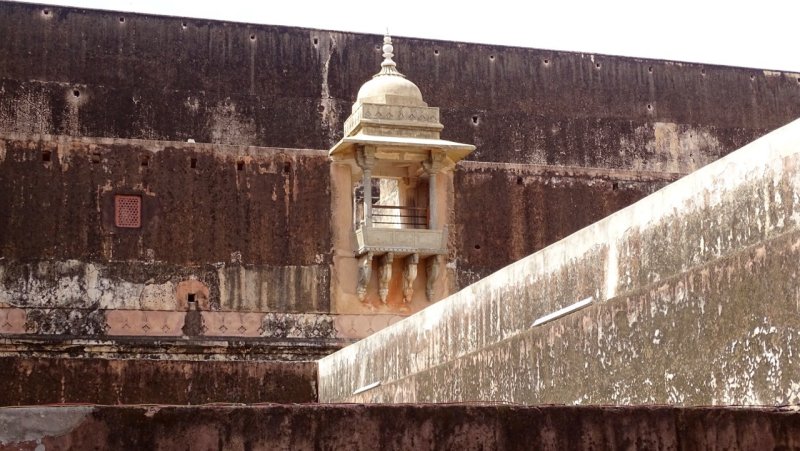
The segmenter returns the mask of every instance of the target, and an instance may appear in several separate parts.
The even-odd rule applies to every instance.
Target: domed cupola
[[[360,88],[350,116],[344,124],[344,138],[360,135],[406,137],[413,137],[431,139],[438,139],[443,127],[439,121],[439,109],[427,106],[419,88],[398,71],[393,56],[394,49],[390,36],[385,36],[383,47],[383,60],[380,71],[364,84]]]
[[[384,60],[381,65],[381,70],[360,88],[353,110],[357,109],[360,104],[367,103],[389,105],[419,106],[426,107],[427,105],[423,100],[421,92],[417,86],[396,69],[396,63],[391,59],[394,55],[390,37],[384,37],[383,54]]]

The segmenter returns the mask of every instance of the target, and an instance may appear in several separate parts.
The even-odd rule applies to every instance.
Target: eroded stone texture
[[[31,5],[6,2],[0,11],[3,44],[0,48],[0,131],[169,140],[297,148],[327,149],[337,141],[359,87],[374,72],[381,53],[376,36],[296,28]],[[689,172],[800,116],[800,74],[555,51],[403,38],[396,53],[405,75],[416,82],[430,104],[439,106],[446,139],[477,144],[473,160],[529,164],[542,164]]]
[[[350,284],[331,275],[331,264],[356,265],[333,246],[338,218],[330,212],[336,170],[321,151],[337,141],[359,86],[373,73],[381,55],[373,36],[305,29],[118,13],[5,2],[0,5],[0,278],[0,334],[76,337],[196,337],[291,338],[303,330],[315,338],[330,336],[349,339],[377,329],[390,312],[375,298],[378,316],[364,322],[325,317],[310,323],[292,314],[364,313]],[[412,312],[473,282],[580,229],[799,115],[800,87],[797,74],[495,46],[404,39],[398,51],[406,75],[417,82],[431,104],[440,106],[444,138],[478,145],[473,161],[455,171],[455,210],[449,213],[451,256],[439,269],[439,284],[428,283],[426,264],[409,286]],[[142,229],[115,229],[113,207],[115,194],[142,196]],[[184,334],[189,297],[194,295],[198,310]],[[647,249],[659,265],[670,255],[657,248]],[[403,285],[389,282],[388,294],[402,295]],[[642,247],[656,245],[649,236],[641,236]],[[391,270],[400,275],[404,268],[398,263]]]
[[[6,259],[28,260],[38,258],[123,261],[138,260],[187,265],[209,263],[280,266],[313,266],[327,263],[330,246],[328,165],[324,152],[163,142],[36,136],[12,136],[3,138],[4,157],[0,162],[0,209],[6,213],[0,217],[0,250]],[[142,227],[138,229],[120,229],[113,226],[114,194],[135,194],[142,197]],[[309,234],[294,233],[314,224],[322,225]]]
[[[325,153],[158,142],[17,136],[1,140],[4,158],[0,162],[0,183],[10,189],[0,191],[0,206],[9,214],[0,216],[0,248],[5,259],[0,263],[0,304],[31,310],[25,331],[36,334],[103,335],[102,320],[106,310],[186,312],[188,295],[193,294],[201,311],[325,313],[334,310],[330,304],[330,255],[330,184]],[[463,286],[646,194],[676,175],[517,167],[511,175],[502,168],[473,163],[457,172],[458,194],[453,231],[454,263],[446,271],[457,276],[452,289]],[[116,229],[113,224],[113,194],[134,192],[143,195],[142,229]],[[183,324],[178,317],[157,325],[164,335],[175,335]],[[414,291],[425,298],[426,272],[416,278]],[[151,330],[110,330],[113,335],[152,335]],[[567,203],[564,199],[577,202],[572,214],[551,214]],[[476,204],[513,213],[485,215]],[[211,334],[236,336],[239,325]],[[20,333],[3,322],[0,333]],[[245,326],[242,336],[252,336],[257,327]],[[503,239],[509,232],[520,238]],[[389,288],[401,292],[401,283]],[[148,324],[133,318],[140,328]]]
[[[22,355],[0,357],[0,406],[36,405],[60,403],[127,404],[171,404],[184,405],[220,402],[233,403],[257,403],[264,402],[287,403],[310,402],[316,400],[316,366],[315,362],[213,361],[119,359],[77,358],[39,358]]]
[[[182,450],[187,448],[213,450],[236,449],[309,450],[323,449],[380,450],[489,449],[495,450],[634,449],[670,450],[677,449],[792,449],[800,440],[800,415],[793,411],[777,409],[638,407],[596,407],[464,405],[403,405],[381,406],[345,405],[273,405],[240,407],[220,406],[187,407],[145,406],[38,407],[0,410],[0,450],[33,450],[40,446],[48,450],[75,449],[96,449],[136,450],[143,449]]]
[[[455,172],[455,194],[452,265],[455,270],[457,287],[462,288],[595,222],[633,203],[678,179],[685,174],[643,171],[591,170],[575,167],[553,167],[530,165],[501,165],[471,162],[463,162]]]
[[[722,404],[797,404],[800,379],[794,344],[800,331],[797,257],[800,244],[800,121],[796,121],[590,226],[487,277],[426,310],[320,361],[320,400],[325,401],[390,402],[506,401],[528,403],[669,403],[689,405]],[[588,309],[538,327],[533,323],[549,314],[588,298],[595,302]],[[353,394],[378,381],[379,387]]]
[[[267,311],[279,314],[329,312],[329,262],[330,232],[327,219],[329,205],[328,170],[324,152],[205,145],[161,142],[19,136],[3,138],[3,157],[0,163],[0,191],[0,250],[0,318],[0,333],[76,337],[131,336],[182,336],[190,302],[201,312],[184,335],[275,337],[281,333],[260,320]],[[116,228],[113,201],[116,194],[141,196],[141,228]],[[241,320],[225,316],[224,312],[261,313],[260,317]],[[321,225],[312,233],[294,233],[314,223]],[[337,337],[330,326],[326,338]],[[326,334],[309,329],[315,338]]]

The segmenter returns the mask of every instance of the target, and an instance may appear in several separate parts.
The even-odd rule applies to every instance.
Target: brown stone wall
[[[118,141],[106,139],[29,136],[7,136],[0,140],[0,195],[0,252],[7,259],[41,258],[116,261],[145,260],[185,265],[219,262],[281,266],[307,266],[325,263],[330,245],[328,163],[323,152],[223,146],[153,141]],[[142,225],[140,229],[121,229],[114,226],[114,194],[136,194],[142,197]]]
[[[351,33],[88,10],[4,2],[0,7],[0,131],[171,140],[297,148],[328,149],[341,135],[342,126],[360,85],[379,69],[381,37]],[[418,85],[429,105],[441,107],[445,138],[478,145],[472,160],[499,162],[659,170],[679,172],[705,164],[800,115],[800,74],[544,50],[402,38],[395,38],[399,69]]]
[[[782,409],[635,407],[598,407],[463,405],[402,405],[380,406],[346,405],[273,405],[239,407],[95,406],[0,409],[0,450],[68,449],[163,450],[218,450],[241,449],[298,450],[340,449],[355,450],[435,450],[454,449],[523,450],[608,449],[696,450],[711,449],[744,450],[769,449],[794,449],[800,440],[800,414]]]
[[[0,406],[89,403],[110,405],[127,404],[203,404],[220,402],[231,403],[259,403],[263,402],[292,403],[312,402],[316,400],[316,364],[312,362],[202,361],[78,358],[40,358],[17,355],[0,357]]]
[[[639,200],[678,179],[683,174],[597,169],[463,162],[455,170],[455,185],[454,222],[451,260],[455,262],[456,287],[462,288],[595,222]]]
[[[20,323],[31,333],[103,334],[104,309],[186,311],[188,293],[197,294],[201,310],[240,312],[330,312],[331,215],[329,164],[324,152],[151,141],[12,135],[0,141],[0,187],[0,210],[6,213],[0,217],[0,302],[17,308],[75,308],[67,323],[53,313],[31,314]],[[455,288],[462,287],[654,191],[679,175],[674,174],[464,163],[456,170],[455,211],[452,230],[455,265]],[[114,226],[114,194],[133,194],[142,196],[142,228],[122,229]],[[181,335],[180,324],[174,324],[166,335]]]
[[[72,307],[187,311],[187,295],[194,294],[201,310],[301,312],[329,312],[328,278],[330,257],[329,192],[328,164],[324,152],[105,139],[28,136],[0,139],[0,256],[0,302],[21,307]],[[141,198],[141,228],[117,228],[114,217],[115,195],[135,195]]]
[[[338,313],[330,298],[338,289],[332,279],[331,185],[326,150],[338,139],[359,86],[377,70],[380,59],[377,36],[265,25],[241,24],[6,2],[0,4],[0,303],[1,334],[183,336],[189,295],[195,295],[202,313],[189,336],[283,337],[283,329],[306,330],[313,336],[355,338],[389,321],[347,318],[343,328],[326,316],[319,322],[269,314]],[[796,74],[553,51],[399,38],[396,45],[400,69],[419,85],[429,105],[441,107],[445,138],[478,145],[477,151],[456,170],[448,284],[453,292],[627,205],[800,114],[800,76]],[[143,200],[142,228],[130,231],[114,227],[114,194],[139,195]]]

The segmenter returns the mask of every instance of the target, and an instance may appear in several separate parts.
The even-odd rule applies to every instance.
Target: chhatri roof
[[[356,145],[367,145],[397,149],[412,153],[426,153],[432,150],[443,150],[453,162],[461,160],[474,150],[475,146],[440,139],[440,133],[443,127],[439,121],[439,108],[427,106],[418,87],[397,70],[397,65],[393,59],[394,48],[390,37],[385,35],[383,47],[383,61],[379,72],[361,86],[350,116],[344,124],[344,137],[330,150],[329,155],[340,157],[350,153]]]

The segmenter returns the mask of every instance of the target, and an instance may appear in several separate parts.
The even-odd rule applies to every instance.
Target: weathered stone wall
[[[0,143],[0,224],[0,334],[81,337],[216,337],[350,339],[363,337],[397,320],[397,314],[374,312],[368,317],[323,314],[336,312],[330,304],[331,229],[329,164],[325,152],[205,144],[38,135],[8,135]],[[463,286],[574,230],[612,212],[677,177],[673,174],[468,163],[458,168],[451,271],[457,275],[456,286]],[[133,194],[142,196],[142,227],[124,230],[114,225],[114,195]],[[188,295],[195,295],[201,321],[187,331]],[[549,214],[568,202],[570,214]]]
[[[296,266],[299,278],[303,267],[323,266],[330,261],[327,254],[330,247],[328,165],[324,152],[168,142],[37,136],[4,135],[0,142],[0,207],[4,213],[0,219],[0,252],[7,259],[49,258],[59,260],[145,261],[181,265],[224,263],[278,267]],[[142,228],[127,230],[114,227],[114,194],[137,194],[143,197]],[[325,310],[327,300],[321,299],[318,308]],[[312,233],[295,233],[305,229]]]
[[[357,450],[401,450],[478,449],[501,450],[628,449],[680,450],[725,449],[731,450],[793,449],[800,440],[800,413],[778,409],[642,407],[596,407],[464,405],[373,406],[353,405],[273,405],[240,407],[94,406],[14,408],[0,409],[0,450],[68,449],[161,450],[183,450],[187,448],[209,450],[248,449],[297,450],[340,449]]]
[[[400,38],[396,44],[400,69],[419,85],[429,104],[441,107],[445,138],[478,145],[472,160],[515,164],[462,168],[456,173],[455,288],[462,287],[622,207],[800,115],[800,75],[787,73],[575,53]],[[360,85],[378,69],[380,39],[370,35],[12,3],[0,5],[0,87],[0,132],[151,139],[327,150],[341,135],[341,128]],[[300,259],[302,268],[278,267],[297,278],[318,277],[324,283],[327,275],[307,272],[308,259],[330,251],[326,217],[309,217],[317,203],[287,208],[300,216],[278,225],[281,215],[260,216],[268,223],[257,223],[243,207],[215,222],[213,246],[210,234],[184,233],[199,214],[196,202],[182,204],[151,246],[174,259],[199,263],[228,261],[235,247],[251,248],[244,260]],[[279,250],[274,235],[265,248],[251,238],[256,228],[271,234],[303,229],[302,249],[288,248],[299,240],[295,235]],[[230,200],[218,193],[207,200],[197,191],[194,197],[226,210]],[[293,171],[289,182],[306,185],[322,179]],[[117,244],[116,256],[124,258],[147,251]],[[190,179],[172,178],[174,192],[195,185]],[[63,246],[81,246],[91,234],[63,241]],[[41,209],[30,214],[52,222],[58,217]],[[19,254],[36,259],[41,248],[30,246]],[[6,173],[19,186],[32,179]],[[24,245],[12,231],[1,235]],[[230,176],[233,164],[221,171]],[[65,233],[80,234],[78,226]],[[247,246],[235,237],[248,237]],[[330,301],[317,299],[316,307]]]
[[[316,401],[316,364],[312,362],[202,361],[172,360],[57,358],[38,358],[18,355],[0,357],[0,406],[90,403],[110,405],[127,404],[163,404],[194,405],[220,402],[231,403],[303,403]]]
[[[463,288],[518,260],[539,250],[554,242],[627,206],[680,178],[684,174],[643,171],[633,171],[528,165],[461,162],[455,172],[455,194],[451,264],[454,269],[457,289]]]
[[[800,253],[800,123],[795,121],[644,199],[572,235],[489,276],[425,310],[319,361],[321,402],[436,402],[503,401],[533,404],[548,403],[615,404],[664,403],[687,405],[734,404],[795,404],[800,402],[800,375],[796,347],[800,329],[800,270],[795,263]],[[540,325],[536,323],[547,315],[586,299],[593,301],[587,309]]]
[[[400,318],[389,310],[367,315],[339,315],[332,302],[330,182],[325,152],[339,137],[358,87],[378,69],[379,37],[349,33],[110,12],[6,2],[0,8],[0,335],[11,336],[214,338],[349,340],[367,335]],[[796,74],[585,54],[401,38],[396,41],[400,69],[419,85],[428,104],[441,107],[445,138],[477,144],[478,150],[456,170],[448,279],[453,292],[627,205],[800,114],[800,77]],[[114,194],[138,194],[144,199],[143,227],[135,232],[115,229],[111,212]],[[195,295],[200,313],[187,316],[189,295]]]
[[[327,149],[341,137],[342,127],[360,85],[379,69],[381,38],[373,35],[77,9],[5,2],[0,7],[0,132],[173,140],[290,148]],[[428,104],[440,107],[445,138],[478,145],[472,159],[480,161],[689,172],[800,116],[800,74],[554,51],[415,39],[396,38],[398,68],[419,86]]]
[[[183,330],[185,313],[189,308],[189,295],[204,314],[231,312],[325,313],[330,311],[328,286],[330,235],[328,224],[329,187],[327,162],[323,152],[144,141],[60,137],[28,136],[0,139],[0,242],[0,306],[24,309],[25,320],[9,321],[9,310],[0,331],[6,333],[58,334],[75,336],[96,335],[203,335],[202,324],[194,331]],[[141,196],[141,227],[132,229],[115,227],[114,198],[117,194]],[[215,325],[240,336],[272,336],[273,329],[263,314],[246,325]],[[221,335],[213,326],[216,318],[206,318],[207,335]],[[137,318],[136,311],[151,311],[151,318]],[[322,225],[311,233],[298,233],[314,224]],[[323,338],[336,336],[328,331]]]

